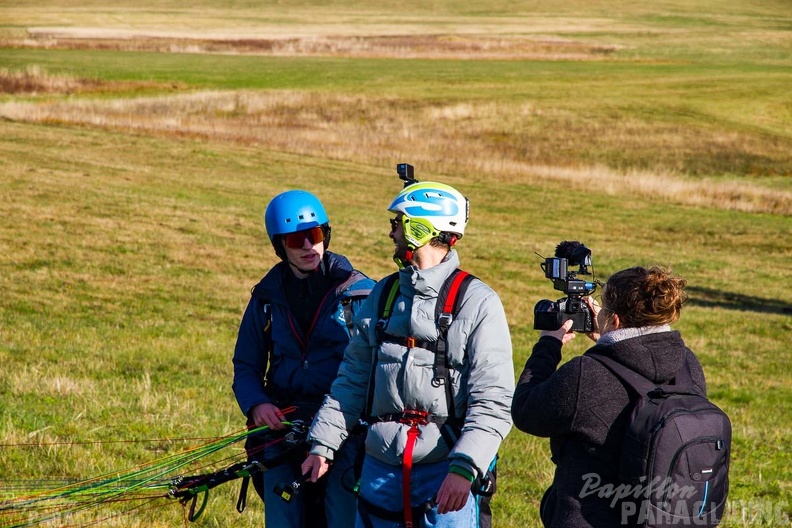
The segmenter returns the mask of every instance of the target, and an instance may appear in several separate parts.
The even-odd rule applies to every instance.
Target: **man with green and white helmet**
[[[433,182],[413,183],[402,190],[387,209],[392,213],[390,237],[394,243],[394,258],[401,270],[378,283],[354,319],[359,331],[350,341],[336,379],[312,425],[309,435],[314,444],[302,470],[311,472],[313,481],[322,476],[347,433],[362,415],[370,424],[359,483],[357,527],[389,526],[474,527],[479,526],[477,500],[471,493],[472,484],[485,476],[511,426],[510,406],[514,385],[511,340],[503,307],[498,295],[483,282],[469,275],[464,292],[459,292],[453,314],[437,307],[450,304],[442,297],[459,273],[459,258],[454,246],[465,233],[469,211],[468,199],[451,186]]]
[[[469,202],[464,196],[450,186],[438,183],[427,182],[408,185],[393,201],[387,210],[398,215],[393,220],[401,224],[403,236],[393,236],[399,226],[392,223],[391,237],[396,245],[396,251],[394,258],[401,267],[411,264],[416,255],[416,250],[428,245],[438,249],[445,256],[463,235],[469,217]],[[421,258],[423,252],[419,251],[417,257]]]

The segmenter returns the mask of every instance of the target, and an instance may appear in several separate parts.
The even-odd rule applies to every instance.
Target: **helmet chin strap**
[[[453,247],[459,239],[459,237],[453,233],[443,232],[436,238],[441,242],[446,244],[450,247]]]
[[[399,251],[395,253],[393,259],[400,269],[412,264],[414,250],[419,249],[408,244],[408,248]],[[453,247],[460,238],[455,234],[444,232],[437,237],[439,241],[448,244],[449,248]]]
[[[400,269],[404,268],[408,266],[412,263],[413,255],[413,250],[409,249],[401,250],[394,254],[393,260]]]

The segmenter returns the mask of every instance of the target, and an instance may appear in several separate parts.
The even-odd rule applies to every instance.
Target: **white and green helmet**
[[[469,216],[469,203],[466,197],[449,185],[433,182],[419,182],[404,188],[396,197],[387,209],[394,213],[403,213],[402,223],[406,241],[410,249],[416,249],[425,245],[435,238],[439,238],[450,245],[463,236]]]

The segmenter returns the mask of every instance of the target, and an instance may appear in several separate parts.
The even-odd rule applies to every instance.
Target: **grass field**
[[[364,8],[351,1],[268,3],[196,0],[187,9],[171,1],[113,2],[52,0],[35,3],[0,1],[0,336],[0,501],[16,488],[42,479],[85,478],[130,467],[191,445],[190,439],[226,435],[244,426],[231,392],[231,353],[249,289],[276,260],[263,231],[262,214],[269,197],[288,188],[306,188],[322,197],[334,227],[333,248],[375,279],[392,271],[386,205],[400,187],[394,164],[413,162],[419,177],[454,184],[471,199],[471,224],[459,247],[463,266],[500,292],[510,323],[518,373],[536,338],[531,310],[538,299],[559,297],[538,266],[560,240],[579,239],[591,247],[598,278],[635,264],[666,264],[689,280],[691,300],[677,326],[704,366],[711,398],[731,415],[734,431],[728,527],[788,525],[792,509],[792,366],[788,346],[792,333],[792,36],[789,2],[705,1],[640,4],[625,2],[381,2]],[[553,473],[547,441],[512,431],[501,451],[499,488],[494,504],[497,527],[538,526],[538,502]],[[183,508],[167,501],[161,509],[128,511],[107,507],[45,525],[144,527],[182,525]],[[237,484],[216,489],[196,526],[261,526],[261,510],[253,500],[242,516],[235,512]],[[583,353],[587,340],[575,339],[566,354]]]

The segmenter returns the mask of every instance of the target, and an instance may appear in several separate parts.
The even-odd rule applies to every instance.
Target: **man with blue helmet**
[[[264,217],[266,230],[276,254],[281,259],[252,290],[252,295],[242,319],[233,358],[234,370],[233,389],[238,403],[250,424],[280,430],[285,428],[284,420],[304,419],[309,423],[335,378],[344,350],[355,331],[351,318],[375,283],[354,268],[345,257],[328,251],[331,230],[325,209],[315,196],[303,190],[291,190],[275,196],[268,205]],[[254,483],[265,504],[265,525],[292,528],[314,527],[347,528],[354,523],[355,497],[351,490],[355,483],[354,464],[362,438],[351,438],[339,452],[328,481],[320,486],[306,486],[304,491],[287,502],[274,490],[279,484],[295,482],[301,476],[300,459],[289,459],[258,476]],[[263,455],[270,459],[279,455],[278,446],[267,446]],[[283,408],[297,406],[295,413],[284,417]]]
[[[458,270],[459,258],[454,246],[464,234],[468,219],[468,200],[452,186],[432,182],[419,183],[412,180],[387,208],[392,213],[390,237],[394,244],[394,258],[401,270],[378,283],[354,320],[358,330],[349,343],[338,376],[308,432],[314,446],[302,467],[314,481],[323,475],[359,415],[370,423],[359,485],[357,527],[479,527],[479,498],[472,494],[492,466],[501,443],[511,428],[510,406],[514,385],[511,340],[503,306],[497,294],[480,280]],[[453,302],[442,292],[455,291]],[[456,281],[462,275],[471,280]]]

